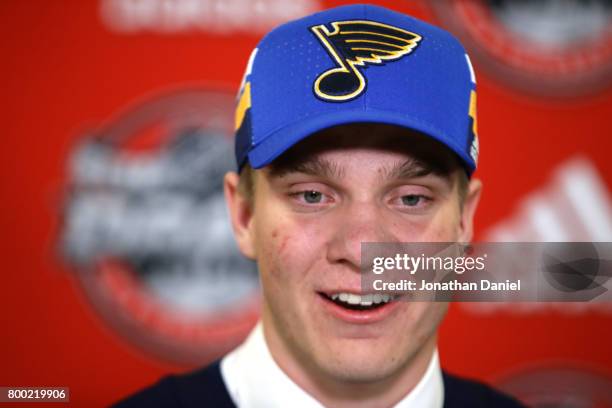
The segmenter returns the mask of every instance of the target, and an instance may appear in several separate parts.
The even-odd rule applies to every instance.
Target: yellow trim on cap
[[[250,82],[246,82],[241,96],[235,112],[235,130],[239,129],[244,119],[246,112],[251,106],[251,101]]]
[[[473,120],[473,126],[472,130],[474,134],[474,135],[478,135],[477,128],[477,123],[476,102],[476,93],[473,89],[471,92],[470,98],[469,115]]]

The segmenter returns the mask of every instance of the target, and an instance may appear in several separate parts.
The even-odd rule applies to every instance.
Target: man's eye
[[[424,197],[420,195],[410,194],[412,195],[405,195],[401,197],[402,204],[408,206],[416,206],[422,201],[423,201]]]
[[[323,197],[322,193],[315,191],[305,191],[302,193],[305,202],[312,204],[320,203]]]

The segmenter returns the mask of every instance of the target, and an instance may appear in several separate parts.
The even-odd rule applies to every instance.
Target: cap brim
[[[296,123],[282,128],[267,136],[263,141],[252,148],[248,154],[249,162],[252,167],[256,169],[261,168],[271,163],[286,151],[300,141],[313,134],[328,128],[340,125],[354,123],[380,123],[398,126],[421,132],[442,143],[459,156],[469,175],[475,170],[472,159],[465,154],[465,147],[457,146],[454,140],[436,127],[422,121],[412,118],[404,113],[399,113],[369,109],[365,110],[357,109],[356,110],[340,111],[328,113],[303,119]]]

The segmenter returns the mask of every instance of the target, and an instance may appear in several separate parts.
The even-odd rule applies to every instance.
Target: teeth
[[[393,299],[392,295],[384,294],[371,294],[361,295],[342,292],[344,293],[335,293],[330,295],[332,300],[338,300],[352,305],[369,306],[373,304],[387,303]]]

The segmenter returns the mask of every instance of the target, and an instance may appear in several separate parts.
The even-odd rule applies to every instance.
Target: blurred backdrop
[[[233,168],[232,139],[233,103],[249,54],[266,31],[284,21],[347,2],[322,0],[129,0],[53,1],[1,1],[0,6],[0,63],[2,87],[0,170],[1,335],[0,340],[0,386],[68,386],[74,406],[105,406],[169,373],[185,371],[214,360],[238,344],[257,319],[259,293],[255,266],[238,255],[226,217],[221,187],[221,174]],[[484,181],[484,194],[476,220],[477,240],[520,241],[612,241],[612,87],[612,5],[607,0],[398,0],[373,2],[445,27],[461,38],[471,54],[478,78],[478,120],[481,154],[477,176]],[[463,303],[453,305],[441,331],[440,352],[444,369],[493,383],[535,406],[612,407],[612,304]]]

